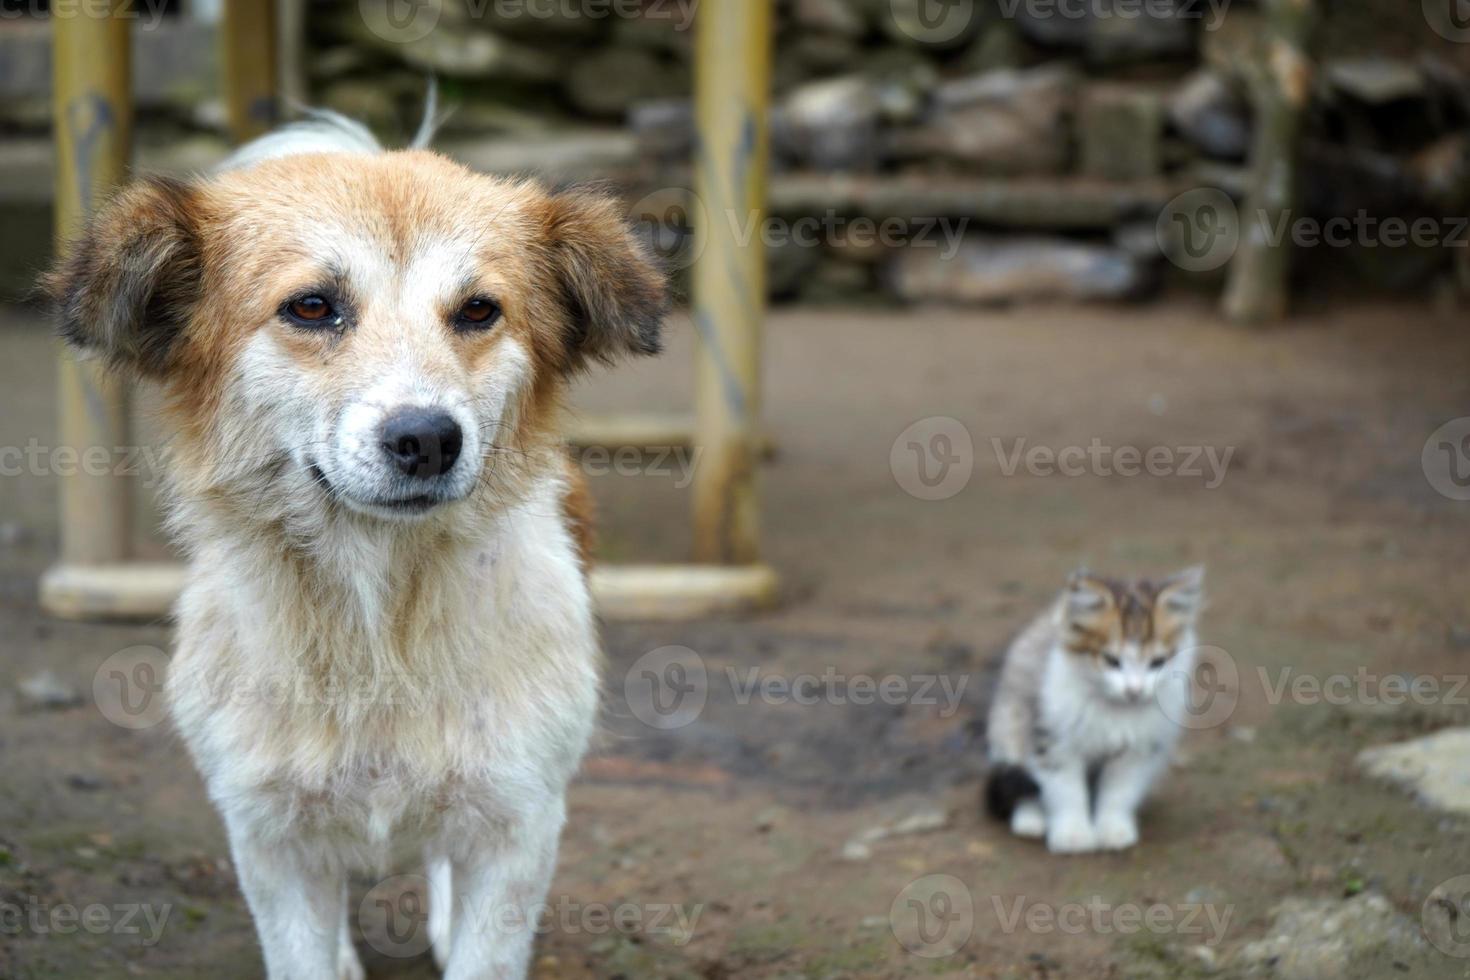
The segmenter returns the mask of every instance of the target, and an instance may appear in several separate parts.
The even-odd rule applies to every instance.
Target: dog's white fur
[[[484,527],[361,522],[346,514],[322,534],[310,583],[273,544],[210,525],[211,512],[182,495],[175,523],[196,546],[190,583],[178,607],[178,647],[169,683],[173,712],[227,826],[235,866],[256,921],[271,978],[363,977],[349,931],[345,875],[353,867],[382,868],[392,845],[419,842],[435,886],[429,911],[435,956],[449,978],[521,977],[528,967],[533,929],[500,927],[547,893],[565,813],[564,792],[591,736],[598,695],[598,651],[591,605],[574,544],[560,516],[561,474],[554,468],[532,478],[538,489]],[[524,375],[524,353],[508,343],[494,380],[479,391],[445,390],[436,372],[416,370],[423,350],[395,350],[370,385],[343,409],[334,439],[326,414],[311,410],[318,393],[299,386],[269,335],[259,334],[245,353],[234,400],[268,426],[284,400],[315,420],[311,441],[329,443],[318,462],[333,484],[372,485],[374,464],[362,446],[387,409],[403,403],[439,405],[454,414],[466,433],[465,459],[477,459],[481,419],[500,420]],[[248,145],[227,165],[231,169],[294,152],[367,152],[360,132],[318,125],[267,136],[268,156]],[[409,645],[394,631],[397,599],[409,587],[436,598],[433,621],[421,622]],[[411,291],[433,290],[458,272],[436,243],[427,245],[405,281]],[[294,673],[307,665],[333,673],[339,697],[301,694]],[[368,279],[379,257],[358,256]],[[286,434],[262,433],[262,451]]]
[[[377,154],[369,133],[336,117],[322,116],[244,148],[224,166],[203,205],[173,204],[182,191],[144,190],[114,206],[50,281],[72,340],[164,379],[177,403],[208,405],[209,421],[180,439],[170,524],[192,559],[167,686],[173,715],[225,823],[234,860],[273,980],[329,980],[364,976],[348,930],[347,875],[354,868],[385,869],[396,847],[423,854],[431,883],[430,930],[436,958],[452,980],[524,976],[535,932],[529,912],[548,892],[565,812],[565,790],[587,747],[598,703],[598,644],[578,536],[569,517],[570,478],[554,429],[526,412],[550,411],[559,377],[583,356],[608,357],[612,341],[564,329],[555,297],[582,290],[574,308],[652,323],[633,349],[653,350],[663,284],[622,228],[607,232],[611,202],[583,198],[566,203],[533,187],[479,178],[423,153],[355,172],[389,203],[307,215],[287,196],[251,214],[250,184],[228,183],[299,153],[315,155],[299,172],[347,203],[357,198],[320,154]],[[435,485],[443,505],[407,513],[392,505],[407,494],[373,435],[387,414],[406,404],[447,411],[464,431],[461,462]],[[275,314],[291,276],[308,277],[325,256],[365,309],[337,337],[294,330]],[[169,299],[223,276],[224,309],[246,324],[227,334],[198,297],[182,334],[159,341],[135,310],[139,296]],[[468,288],[505,290],[506,329],[462,337],[439,320]],[[182,261],[184,208],[197,207],[214,225],[202,258]],[[243,272],[285,234],[288,248],[257,276],[281,275],[279,284]],[[618,305],[618,292],[641,281],[644,311],[636,316]],[[498,203],[492,215],[474,211],[479,180]],[[248,236],[259,245],[225,261],[217,256]],[[418,200],[438,210],[422,221],[413,212]],[[211,375],[206,391],[183,362]]]

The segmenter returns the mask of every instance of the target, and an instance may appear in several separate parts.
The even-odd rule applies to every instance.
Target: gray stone
[[[786,237],[779,237],[767,247],[767,293],[774,300],[790,300],[799,294],[821,262],[822,257],[820,248],[798,243]]]
[[[565,89],[572,104],[586,114],[605,119],[624,119],[635,104],[652,99],[672,97],[687,93],[690,88],[678,69],[650,52],[634,48],[608,47],[576,59],[566,76]]]
[[[1165,112],[1163,100],[1158,91],[1140,86],[1100,83],[1085,87],[1079,104],[1077,130],[1080,144],[1081,172],[1085,175],[1107,180],[1128,180],[1143,179],[1159,175],[1163,168],[1162,144]]]
[[[16,688],[21,697],[23,704],[32,708],[58,710],[77,706],[83,703],[81,695],[66,681],[53,670],[45,669],[29,675],[18,682]]]
[[[1019,68],[1024,62],[1027,55],[1026,44],[1014,20],[1002,18],[987,25],[961,56],[960,63],[966,71],[979,73],[1007,68]]]
[[[794,91],[775,113],[772,124],[773,144],[778,154],[818,170],[861,171],[873,169],[880,162],[879,125],[880,104],[876,84],[860,74],[810,83]]]
[[[916,223],[937,218],[966,219],[992,226],[1028,229],[1109,231],[1132,215],[1159,213],[1182,188],[1164,180],[1118,184],[1068,178],[1006,179],[951,177],[939,181],[923,173],[894,176],[779,174],[771,180],[769,199],[772,212],[784,216],[822,215],[832,211],[845,215],[861,215],[878,220],[893,217]]]
[[[553,182],[617,179],[636,173],[639,161],[637,143],[632,134],[623,130],[593,129],[539,136],[529,135],[510,138],[443,140],[439,147],[444,153],[477,170],[503,174],[536,174]]]
[[[1427,95],[1427,80],[1417,67],[1410,63],[1382,57],[1331,60],[1324,66],[1324,76],[1335,91],[1352,97],[1368,105],[1385,105],[1399,100],[1422,98]]]
[[[894,153],[908,159],[927,159],[937,155],[963,164],[969,169],[992,175],[1058,173],[1069,168],[1071,151],[1067,122],[1075,108],[1077,80],[1075,74],[1064,68],[1048,67],[1024,71],[1005,69],[947,82],[934,91],[934,110],[924,125],[903,132],[895,138]]]
[[[1205,65],[1231,79],[1239,79],[1245,75],[1245,66],[1259,59],[1257,51],[1266,33],[1265,19],[1257,8],[1232,5],[1228,15],[1217,29],[1204,32],[1200,42],[1200,56]]]
[[[971,236],[964,239],[953,256],[943,247],[913,245],[896,251],[887,264],[886,279],[895,294],[906,301],[957,304],[1000,304],[1043,299],[1083,300],[1122,299],[1138,295],[1149,281],[1140,264],[1120,248],[1055,239]]]
[[[797,25],[806,30],[830,33],[857,39],[868,33],[869,26],[865,11],[859,0],[794,0],[793,17]]]
[[[547,48],[510,39],[473,25],[441,26],[421,37],[412,24],[400,25],[381,3],[365,3],[353,15],[341,17],[338,22],[344,34],[395,59],[426,72],[454,78],[549,81],[560,77],[564,71],[562,59]]]
[[[846,842],[842,852],[845,860],[865,860],[871,856],[871,845],[882,840],[928,833],[943,829],[950,824],[950,814],[942,807],[931,804],[921,804],[909,811],[896,813],[887,820],[864,829]]]
[[[1335,899],[1289,898],[1275,909],[1273,924],[1265,938],[1245,945],[1234,955],[1231,965],[1286,980],[1315,980],[1348,974],[1373,975],[1368,964],[1379,961],[1386,969],[1396,957],[1412,957],[1424,948],[1418,924],[1398,913],[1384,896],[1369,892],[1345,901]]]
[[[970,42],[981,32],[988,20],[982,3],[960,2],[956,3],[931,0],[868,0],[884,32],[892,39],[904,44],[939,50],[959,48]]]
[[[696,123],[693,105],[690,100],[677,98],[648,101],[634,106],[629,115],[629,126],[636,138],[641,156],[662,163],[667,163],[688,160],[693,153],[696,131]]]
[[[864,53],[858,42],[845,36],[825,34],[804,34],[777,45],[774,87],[777,92],[789,92],[808,83],[813,79],[849,72],[853,65],[863,62]]]
[[[1049,6],[1022,3],[1015,6],[1015,20],[1026,37],[1039,45],[1082,51],[1091,62],[1108,65],[1129,62],[1189,56],[1194,50],[1196,12],[1202,5],[1184,3],[1180,0],[1161,0],[1140,6],[1133,0],[1097,0],[1093,3]]]
[[[1251,141],[1251,113],[1247,102],[1220,73],[1202,68],[1188,77],[1169,102],[1169,118],[1181,135],[1208,157],[1227,160],[1242,160],[1248,155]]]
[[[1470,815],[1470,728],[1453,728],[1410,741],[1366,749],[1357,758],[1358,765],[1370,776],[1392,782],[1410,790],[1425,803],[1437,809]]]
[[[694,32],[692,28],[693,21],[688,7],[698,0],[667,0],[659,4],[649,4],[645,16],[612,18],[612,43],[616,46],[636,47],[688,61],[692,54]]]
[[[506,3],[481,0],[442,0],[443,8],[439,24],[442,29],[453,29],[480,27],[500,35],[542,44],[549,39],[576,40],[596,38],[606,25],[608,15],[594,16],[593,8],[574,2],[540,2],[533,0]]]
[[[1463,133],[1444,137],[1417,153],[1409,163],[1409,170],[1422,196],[1445,214],[1463,213],[1470,191],[1470,138]]]

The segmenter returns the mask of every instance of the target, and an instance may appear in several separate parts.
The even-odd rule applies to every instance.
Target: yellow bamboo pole
[[[693,273],[694,315],[700,341],[696,361],[696,442],[703,452],[693,486],[696,561],[717,564],[754,564],[760,559],[757,469],[761,406],[759,382],[766,289],[765,250],[758,234],[742,242],[742,232],[764,217],[769,145],[768,113],[772,70],[772,0],[703,0],[697,15],[696,66],[696,105],[699,136],[696,163],[696,193],[707,217],[696,230],[699,259]]]
[[[58,242],[63,243],[83,230],[88,215],[124,177],[130,159],[132,127],[129,24],[123,15],[126,0],[114,0],[108,16],[96,16],[93,8],[53,14],[53,118],[56,161],[55,219]],[[59,474],[62,566],[97,565],[123,561],[130,547],[131,500],[128,485],[103,467],[78,465],[75,472]],[[116,447],[129,445],[129,401],[126,383],[91,362],[79,362],[64,352],[60,359],[60,442],[84,461],[91,447],[103,447],[109,459]]]
[[[278,78],[276,64],[278,41],[274,0],[225,0],[220,35],[220,51],[226,107],[231,136],[239,144],[269,131],[276,119]]]

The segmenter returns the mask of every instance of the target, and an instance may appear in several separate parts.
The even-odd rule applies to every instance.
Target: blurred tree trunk
[[[1283,318],[1288,313],[1292,254],[1290,223],[1294,219],[1299,177],[1299,150],[1303,125],[1312,95],[1315,67],[1310,51],[1319,19],[1318,0],[1262,0],[1264,32],[1256,49],[1256,61],[1247,67],[1256,119],[1249,189],[1241,222],[1241,241],[1231,266],[1224,299],[1224,312],[1230,320],[1241,323],[1261,323]]]

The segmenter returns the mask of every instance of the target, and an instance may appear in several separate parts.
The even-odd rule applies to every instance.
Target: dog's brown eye
[[[467,328],[484,328],[492,325],[499,319],[501,312],[499,305],[491,300],[480,298],[468,300],[461,308],[457,316],[460,325]]]
[[[315,324],[326,320],[332,316],[333,310],[327,300],[320,296],[312,295],[295,299],[287,305],[287,312],[295,320],[308,324]]]

